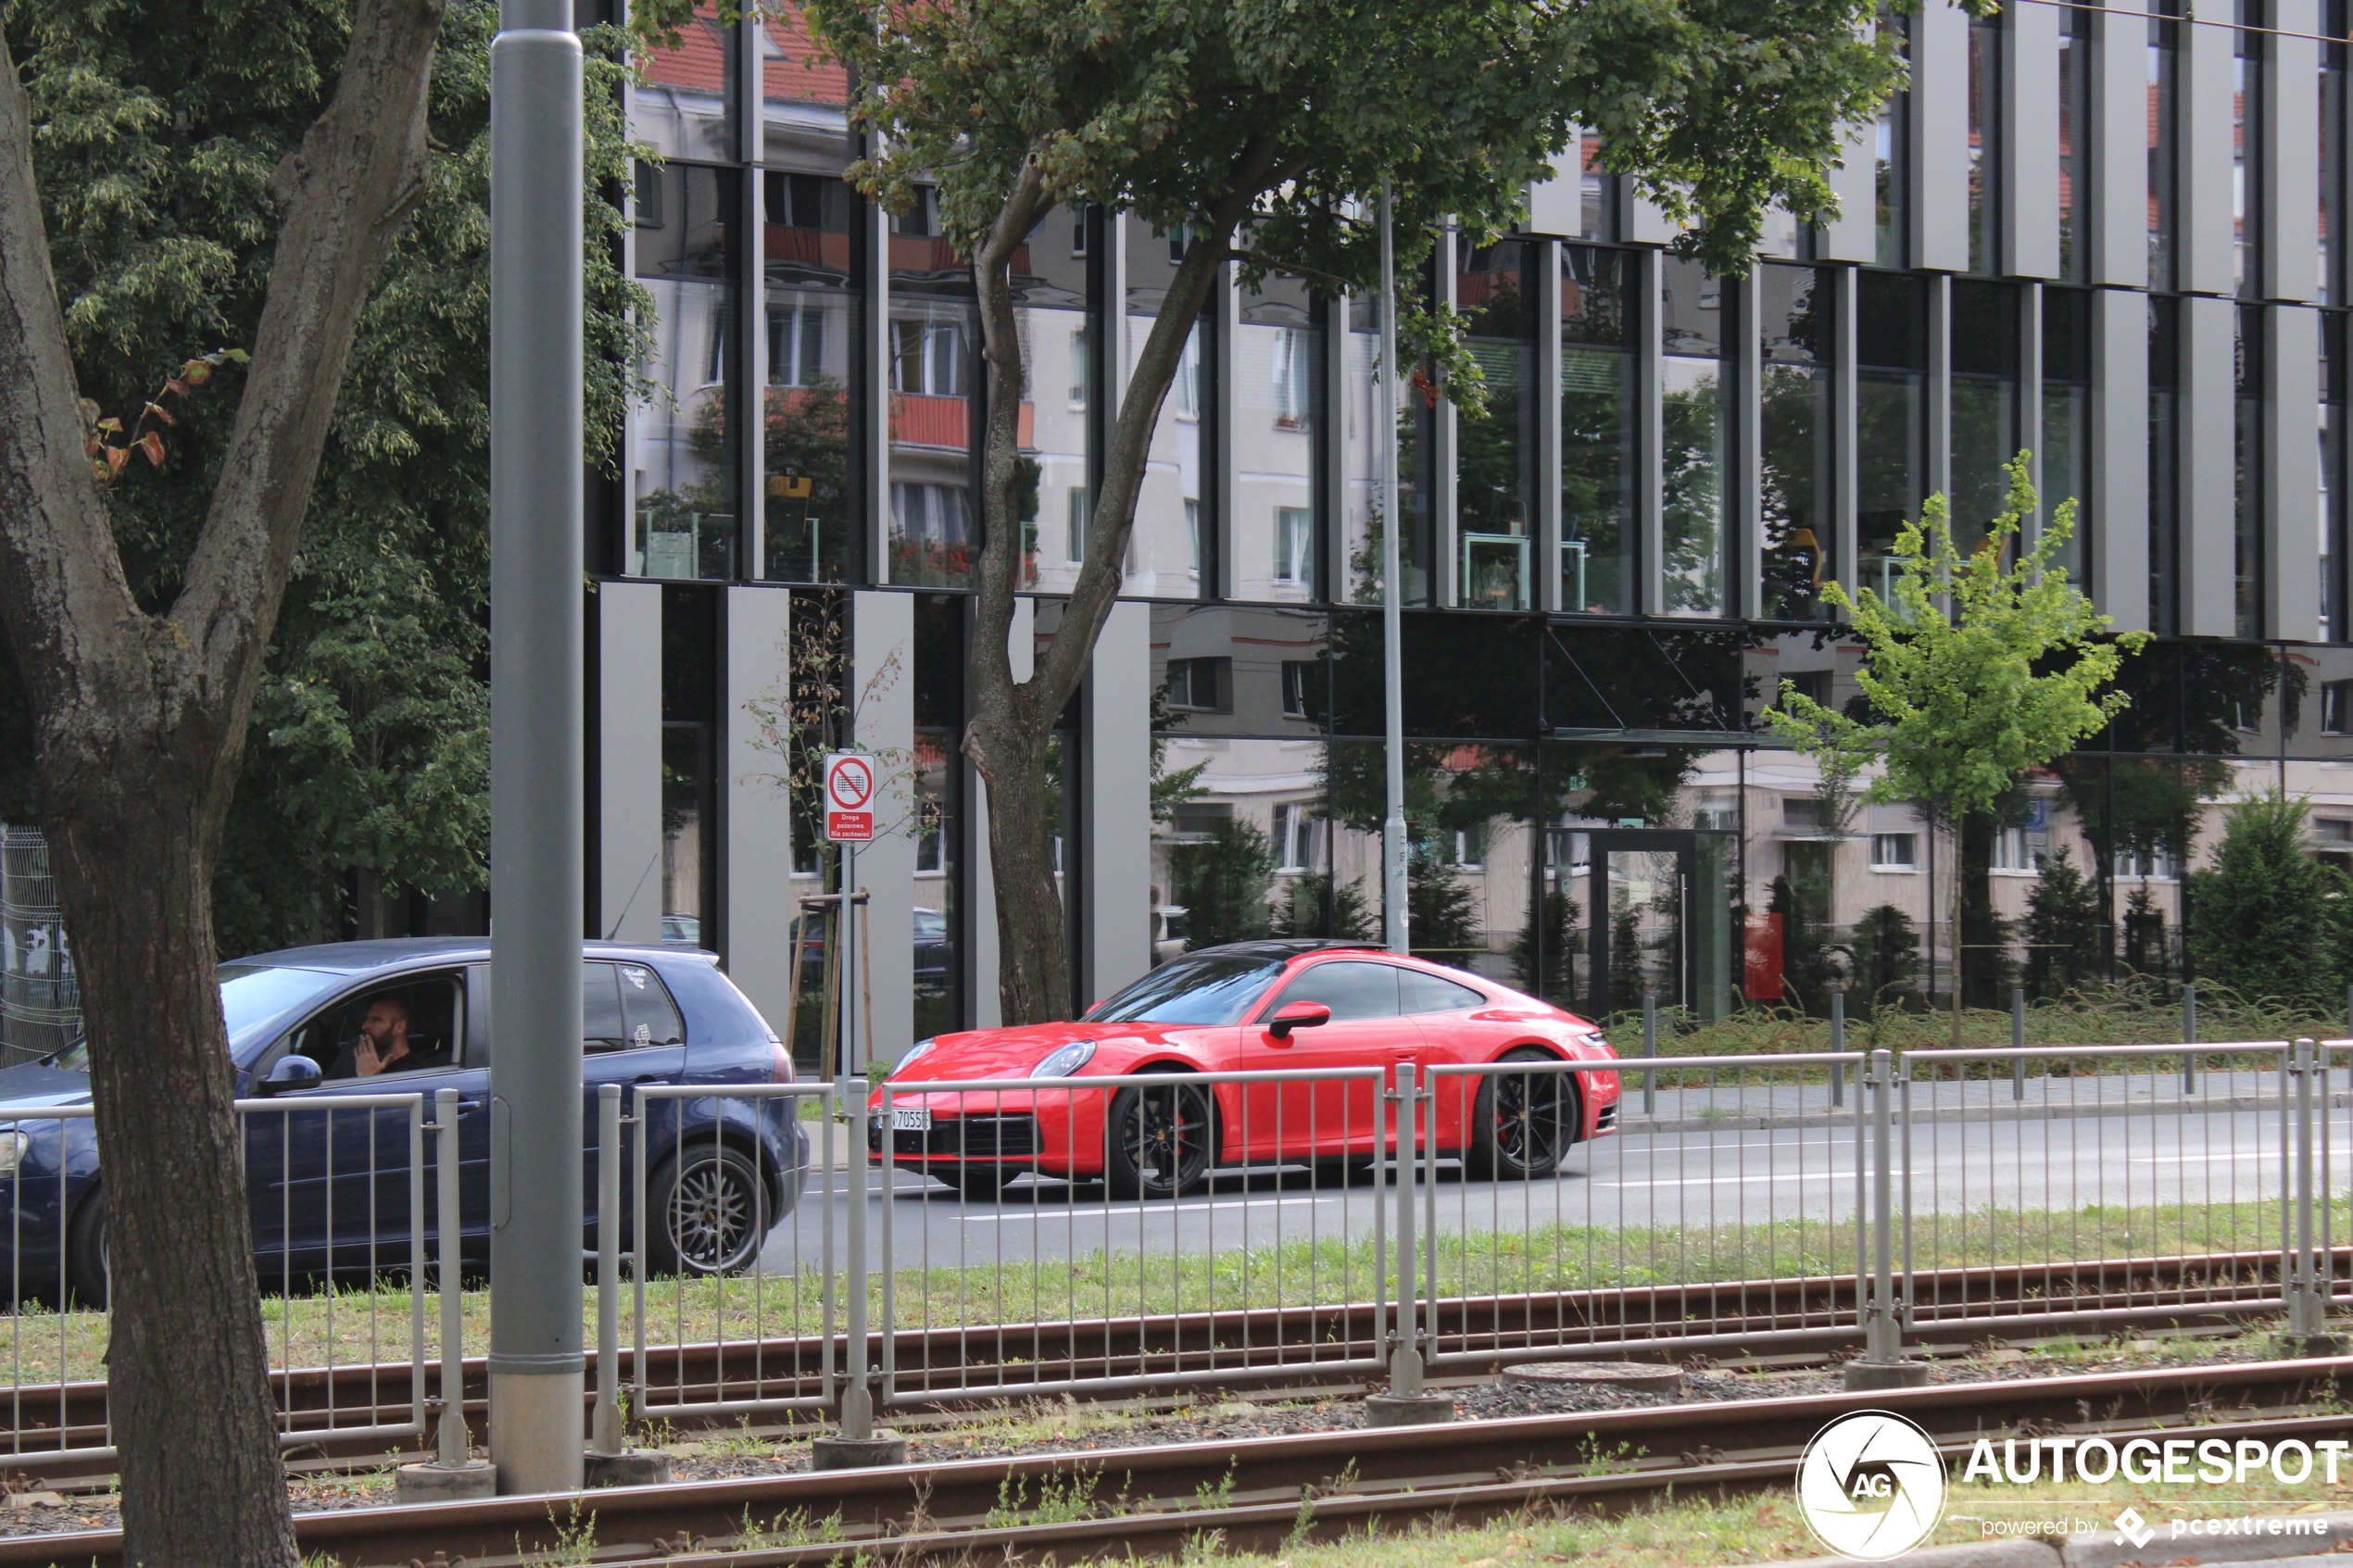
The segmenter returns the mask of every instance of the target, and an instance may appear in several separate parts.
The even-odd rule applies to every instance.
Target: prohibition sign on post
[[[826,757],[824,774],[825,813],[825,836],[829,842],[870,842],[874,837],[873,797],[875,790],[875,768],[873,757],[861,754],[837,752]]]

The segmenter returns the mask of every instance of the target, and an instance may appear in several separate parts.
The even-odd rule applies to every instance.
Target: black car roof
[[[490,956],[489,939],[482,936],[439,936],[377,939],[307,946],[239,958],[235,963],[318,970],[331,972],[356,973],[420,961],[487,960]],[[584,955],[713,962],[716,956],[699,949],[666,945],[589,941],[583,944]]]

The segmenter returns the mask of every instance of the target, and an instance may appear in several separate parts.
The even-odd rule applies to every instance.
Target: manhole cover
[[[1685,1377],[1680,1368],[1668,1364],[1623,1361],[1559,1361],[1516,1364],[1505,1367],[1501,1374],[1505,1381],[1548,1386],[1582,1385],[1604,1386],[1629,1392],[1667,1393],[1681,1391]]]

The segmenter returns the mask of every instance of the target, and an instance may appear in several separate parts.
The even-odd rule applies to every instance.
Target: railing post
[[[2025,993],[2023,987],[2013,987],[2011,1017],[2012,1049],[2022,1052],[2025,1047],[2026,1022]],[[2014,1100],[2022,1100],[2025,1077],[2024,1057],[2020,1055],[2013,1059],[2012,1085]]]
[[[599,1085],[597,1179],[598,1270],[597,1386],[589,1450],[584,1459],[584,1478],[589,1486],[663,1485],[671,1478],[670,1456],[661,1450],[632,1449],[625,1442],[620,1399],[619,1311],[622,1258],[623,1089],[619,1084]]]
[[[1845,1020],[1844,991],[1832,991],[1831,999],[1830,1050],[1835,1053],[1845,1050]],[[1844,1081],[1843,1063],[1833,1061],[1829,1068],[1830,1103],[1834,1108],[1844,1104]]]
[[[814,1470],[856,1469],[905,1463],[906,1443],[894,1432],[876,1429],[869,1353],[868,1205],[870,1191],[867,1133],[871,1127],[887,1170],[897,1135],[890,1123],[892,1092],[886,1083],[878,1105],[870,1110],[863,1077],[843,1071],[836,1082],[836,1101],[848,1111],[855,1131],[846,1143],[849,1179],[847,1185],[846,1340],[847,1361],[840,1399],[839,1431],[813,1440],[812,1466]],[[893,1261],[886,1256],[881,1264],[887,1278]]]
[[[1863,1359],[1846,1363],[1844,1377],[1848,1389],[1877,1389],[1924,1385],[1928,1374],[1926,1364],[1903,1358],[1894,1282],[1894,1164],[1893,1146],[1893,1098],[1894,1070],[1892,1052],[1881,1047],[1872,1051],[1866,1079],[1871,1123],[1871,1234],[1872,1269],[1865,1323],[1866,1350]]]
[[[496,1490],[496,1468],[487,1461],[472,1459],[471,1439],[464,1414],[460,1098],[455,1089],[441,1089],[434,1096],[436,1281],[440,1311],[439,1425],[436,1457],[430,1462],[399,1466],[396,1474],[396,1497],[405,1503],[492,1497]]]
[[[2314,1121],[2316,1098],[2322,1117],[2327,1114],[2325,1095],[2315,1096],[2316,1066],[2315,1042],[2308,1037],[2295,1040],[2293,1063],[2296,1135],[2294,1185],[2295,1250],[2292,1261],[2285,1261],[2288,1306],[2288,1350],[2297,1356],[2320,1356],[2343,1354],[2346,1341],[2326,1332],[2327,1298],[2315,1245],[2315,1198],[2319,1178],[2314,1157]]]
[[[2185,985],[2183,994],[2183,1040],[2186,1045],[2195,1046],[2198,1039],[2197,1027],[2196,988],[2194,983]],[[2184,1093],[2194,1092],[2196,1087],[2195,1052],[2185,1051],[2183,1061],[2182,1083]]]
[[[1393,1113],[1396,1243],[1396,1330],[1389,1350],[1390,1387],[1386,1394],[1367,1397],[1365,1420],[1368,1426],[1382,1427],[1452,1421],[1456,1411],[1453,1397],[1425,1388],[1422,1324],[1416,1285],[1418,1256],[1416,1210],[1423,1178],[1416,1154],[1419,1116],[1414,1063],[1407,1061],[1396,1065],[1394,1092],[1386,1097]]]
[[[1655,1061],[1657,1056],[1657,1010],[1655,992],[1646,990],[1643,997],[1643,1055],[1647,1060]],[[1656,1111],[1655,1102],[1656,1078],[1655,1067],[1646,1066],[1643,1075],[1643,1112],[1646,1118],[1655,1118]]]

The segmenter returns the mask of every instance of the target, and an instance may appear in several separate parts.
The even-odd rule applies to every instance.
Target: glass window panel
[[[1951,285],[1951,506],[1955,540],[1963,550],[1972,549],[2007,504],[2008,479],[2001,467],[2019,451],[2019,327],[2017,290],[2007,285],[1957,279]]]
[[[1634,611],[1637,369],[1629,283],[1632,259],[1624,253],[1566,245],[1562,248],[1562,404],[1561,607],[1569,612],[1627,614]]]
[[[2263,307],[2240,306],[2235,311],[2235,419],[2234,600],[2236,634],[2246,638],[2261,635],[2263,603],[2261,594],[2264,442]]]
[[[1662,292],[1662,550],[1663,597],[1669,614],[1715,615],[1724,612],[1727,503],[1725,493],[1730,385],[1718,361],[1734,295],[1693,262],[1666,258]]]
[[[2147,26],[2147,161],[2149,288],[2170,290],[2175,286],[2177,183],[2177,102],[2178,98],[2182,0],[2158,0]]]
[[[1380,494],[1385,413],[1382,389],[1375,376],[1379,343],[1379,299],[1359,295],[1349,299],[1340,431],[1345,487],[1340,512],[1346,579],[1332,597],[1353,603],[1378,604],[1382,597],[1381,558],[1387,507]],[[1398,401],[1392,427],[1399,445],[1398,471],[1407,526],[1401,543],[1401,590],[1403,604],[1426,603],[1430,577],[1431,538],[1428,490],[1417,478],[1420,449],[1431,425],[1427,395],[1410,383]]]
[[[1242,295],[1232,358],[1234,429],[1230,437],[1236,516],[1230,521],[1234,593],[1239,598],[1302,602],[1322,596],[1322,558],[1316,528],[1326,312],[1299,280],[1271,275],[1257,292]]]
[[[2079,586],[2086,582],[2090,428],[2090,295],[2082,291],[2046,286],[2042,292],[2042,355],[2043,403],[2038,450],[2041,465],[2040,516],[2048,521],[2062,504],[2074,500],[2077,512],[2073,533],[2052,558]]]
[[[2344,41],[2347,22],[2346,0],[2325,0],[2323,27],[2331,41],[2321,45],[2318,101],[2319,129],[2317,155],[2318,194],[2317,298],[2322,305],[2344,303],[2339,280],[2342,255],[2334,232],[2343,203],[2346,97],[2345,89],[2347,45]]]
[[[2149,423],[2148,456],[2150,610],[2152,629],[2168,635],[2179,630],[2180,499],[2179,495],[2179,309],[2177,300],[2152,296],[2148,302]]]
[[[2092,30],[2090,10],[2070,5],[2059,12],[2059,192],[2060,278],[2080,283],[2087,276],[2092,139],[2090,132]]]
[[[1488,404],[1483,417],[1457,415],[1458,601],[1465,606],[1507,609],[1527,608],[1531,601],[1530,561],[1537,404],[1529,395],[1536,376],[1528,273],[1538,248],[1525,242],[1507,242],[1462,252],[1454,284],[1455,307],[1467,320],[1468,348],[1483,372]]]
[[[1214,541],[1213,491],[1208,470],[1214,396],[1214,312],[1206,308],[1188,337],[1151,438],[1126,564],[1126,592],[1138,596],[1197,598],[1211,591],[1198,545]],[[1125,215],[1127,252],[1126,331],[1128,360],[1123,373],[1131,376],[1156,321],[1158,309],[1183,256],[1184,236],[1162,234],[1131,215]]]
[[[1972,18],[1969,23],[1968,89],[1968,126],[1970,271],[1982,273],[2000,272],[2000,94],[2004,19],[1998,16]]]
[[[843,582],[849,574],[853,535],[850,521],[849,443],[852,345],[856,339],[858,297],[850,278],[852,194],[837,174],[770,169],[763,173],[763,240],[767,356],[763,408],[763,572],[767,577],[806,582]]]
[[[1761,380],[1759,444],[1762,589],[1760,614],[1770,619],[1806,620],[1820,614],[1819,591],[1833,553],[1831,488],[1832,374],[1829,323],[1832,282],[1827,270],[1766,265],[1759,271]]]
[[[1892,93],[1879,108],[1875,134],[1875,261],[1883,268],[1906,267],[1908,256],[1909,189],[1909,97],[1907,90]],[[1908,18],[1882,11],[1879,24],[1882,36],[1894,39],[1900,57],[1908,57]]]
[[[975,416],[980,395],[979,327],[968,266],[934,230],[926,197],[919,197],[913,210],[895,218],[887,242],[890,277],[886,343],[889,448],[888,580],[896,583],[961,586],[967,583],[977,533],[977,495],[973,487],[980,433]]]
[[[670,579],[726,578],[734,575],[739,483],[726,390],[736,320],[730,221],[740,185],[735,170],[675,164],[640,170],[635,270],[653,304],[652,349],[640,371],[657,390],[635,413],[632,470],[634,521],[625,570],[630,574]]]
[[[2264,37],[2259,31],[2233,31],[2233,237],[2234,278],[2241,295],[2259,298],[2262,293],[2260,253],[2261,204],[2264,185],[2262,114]],[[2262,27],[2265,20],[2260,0],[2235,0],[2234,10],[2243,29]]]
[[[2345,538],[2346,487],[2342,481],[2345,447],[2347,350],[2345,316],[2330,311],[2322,315],[2320,334],[2319,472],[2317,484],[2319,525],[2320,607],[2317,636],[2323,641],[2347,641],[2345,566],[2347,559]]]

